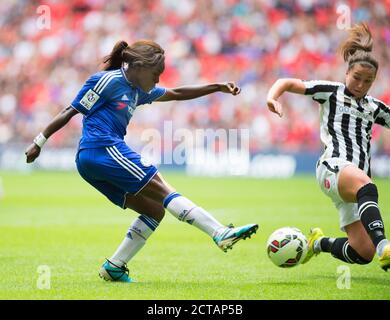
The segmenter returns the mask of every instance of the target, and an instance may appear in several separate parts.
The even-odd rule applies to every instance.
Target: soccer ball
[[[267,253],[270,259],[276,266],[284,268],[297,266],[299,264],[305,259],[308,250],[308,246],[306,237],[299,229],[292,227],[285,227],[278,229],[271,234],[267,242]]]

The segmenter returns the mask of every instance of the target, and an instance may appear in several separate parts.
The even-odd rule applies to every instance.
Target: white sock
[[[384,240],[381,240],[378,244],[376,248],[376,251],[379,257],[381,257],[383,254],[384,247],[389,244],[390,244],[389,240],[385,239],[382,239]]]
[[[314,253],[317,253],[322,252],[321,243],[320,244],[321,239],[317,239],[319,240],[315,240],[313,245],[313,249]]]
[[[215,234],[218,229],[225,228],[225,226],[218,221],[209,213],[203,209],[195,205],[193,202],[186,198],[175,192],[167,196],[164,202],[164,207],[174,216],[181,221],[184,221],[196,227],[206,233],[211,237]]]
[[[160,224],[155,220],[145,215],[140,215],[133,223],[130,227],[126,236],[114,254],[109,260],[116,265],[121,266],[128,263],[144,245],[146,241],[157,227]]]

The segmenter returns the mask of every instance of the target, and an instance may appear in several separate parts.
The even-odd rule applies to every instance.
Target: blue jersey
[[[131,84],[126,78],[124,68],[111,71],[102,71],[91,76],[86,82],[76,97],[71,104],[72,107],[84,115],[82,135],[78,149],[105,147],[114,145],[123,141],[126,131],[127,126],[137,106],[152,102],[165,94],[166,88],[156,87],[147,93],[141,89]]]

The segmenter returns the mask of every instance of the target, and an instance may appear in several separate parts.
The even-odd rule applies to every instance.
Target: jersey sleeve
[[[84,115],[88,115],[93,110],[101,106],[105,103],[105,99],[102,93],[99,94],[96,89],[97,84],[100,78],[94,75],[87,80],[71,104],[72,107]]]
[[[305,86],[305,95],[311,96],[312,99],[317,102],[321,104],[327,101],[333,92],[337,90],[343,84],[341,83],[329,81],[319,80],[314,80],[306,81],[304,80],[303,82]]]
[[[375,123],[390,129],[390,108],[383,102],[377,99],[374,99],[374,102],[378,107],[374,113],[374,115]]]
[[[162,96],[166,93],[166,88],[160,87],[155,87],[155,88],[151,90],[152,91],[148,93],[144,92],[141,92],[139,97],[137,105],[150,104]]]

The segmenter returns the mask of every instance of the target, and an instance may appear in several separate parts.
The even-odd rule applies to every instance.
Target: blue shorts
[[[113,146],[99,148],[83,149],[79,150],[76,156],[76,162],[77,168],[81,176],[90,184],[106,196],[111,201],[115,204],[125,209],[125,197],[127,193],[135,195],[141,191],[154,176],[158,172],[156,167],[145,162],[140,155],[132,150],[125,144],[125,143],[121,143]]]

